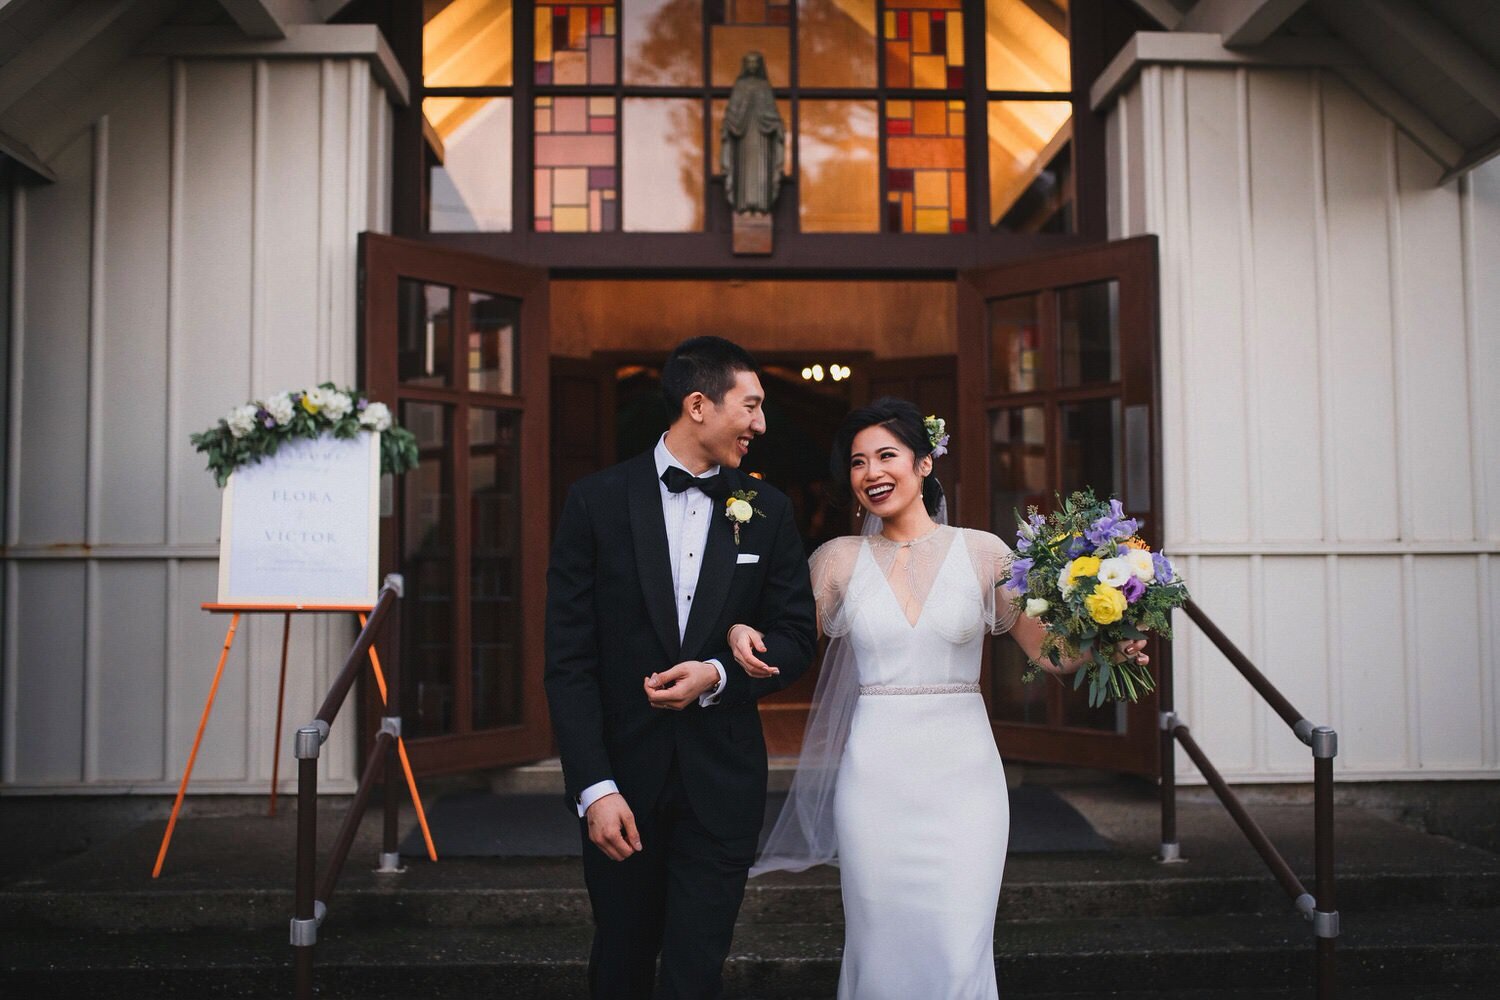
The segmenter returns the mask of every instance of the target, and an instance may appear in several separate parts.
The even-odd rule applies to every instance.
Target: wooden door
[[[1100,497],[1119,496],[1128,511],[1143,520],[1143,538],[1159,547],[1162,522],[1158,422],[1156,238],[1142,237],[965,273],[959,279],[959,412],[955,440],[960,469],[961,524],[992,530],[1010,542],[1015,534],[1015,512],[1031,505],[1050,511],[1055,495],[1091,485]],[[998,745],[1008,758],[1081,765],[1142,774],[1157,773],[1156,699],[1132,706],[1088,707],[1084,693],[1048,680],[1025,685],[1019,681],[1026,662],[1013,641],[1002,636],[991,644],[984,683]],[[1169,651],[1153,640],[1153,662],[1163,664]]]
[[[551,752],[551,737],[543,686],[543,607],[548,534],[528,527],[547,524],[549,513],[548,289],[546,273],[422,243],[366,233],[360,237],[362,366],[371,397],[390,402],[398,420],[418,437],[422,464],[395,483],[390,515],[381,520],[382,571],[403,573],[401,673],[403,730],[413,767],[422,774],[492,767],[538,760]]]
[[[552,538],[569,486],[584,476],[617,463],[615,366],[603,361],[555,356],[551,361],[551,496],[548,538]]]
[[[953,354],[904,358],[883,358],[868,362],[868,385],[866,397],[855,405],[860,405],[886,395],[907,399],[916,405],[923,415],[938,415],[955,427],[957,400],[957,359]],[[959,525],[958,492],[960,468],[951,452],[934,461],[934,472],[943,488],[948,501],[950,522]]]

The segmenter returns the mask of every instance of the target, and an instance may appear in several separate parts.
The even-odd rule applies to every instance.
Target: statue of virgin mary
[[[726,194],[734,212],[769,214],[777,198],[782,179],[785,151],[785,127],[768,80],[762,53],[751,51],[743,56],[741,72],[732,89],[721,130],[721,164],[725,177]]]

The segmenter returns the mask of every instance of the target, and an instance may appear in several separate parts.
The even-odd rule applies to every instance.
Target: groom
[[[721,996],[722,971],[764,815],[767,762],[756,699],[793,683],[809,664],[815,645],[814,607],[803,546],[785,495],[738,470],[752,439],[765,431],[763,392],[754,361],[743,348],[709,335],[678,344],[663,368],[660,381],[674,420],[653,450],[580,480],[569,491],[555,539],[547,580],[546,687],[570,805],[582,819],[584,872],[596,925],[588,973],[593,998],[629,998]],[[753,680],[734,663],[725,632],[741,621],[765,632],[763,660],[781,670],[777,676]]]

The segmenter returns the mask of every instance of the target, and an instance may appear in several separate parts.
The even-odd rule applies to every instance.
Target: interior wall
[[[586,359],[596,351],[634,350],[665,353],[684,338],[711,333],[730,338],[753,352],[866,349],[879,357],[911,357],[956,353],[956,287],[954,281],[819,281],[721,280],[649,280],[645,281],[559,280],[551,285],[552,350],[555,354]]]
[[[1111,236],[1160,236],[1162,422],[1168,541],[1200,605],[1305,714],[1340,731],[1339,775],[1345,779],[1497,777],[1500,767],[1500,398],[1487,386],[1500,358],[1500,159],[1453,181],[1390,121],[1330,73],[1294,70],[1150,67],[1111,110],[1108,125]],[[1179,708],[1226,778],[1309,781],[1309,754],[1204,638],[1183,620],[1176,652]],[[1183,780],[1199,780],[1190,763],[1180,763]]]

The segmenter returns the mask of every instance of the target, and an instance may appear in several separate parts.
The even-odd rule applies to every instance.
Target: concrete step
[[[340,923],[351,926],[460,927],[581,926],[589,923],[589,905],[576,859],[460,859],[436,864],[410,860],[405,874],[385,877],[351,865],[329,905]],[[1068,918],[1161,918],[1240,913],[1289,914],[1290,904],[1268,875],[1196,873],[1191,865],[1163,867],[1145,859],[1111,858],[1107,860],[1019,857],[1010,862],[998,909],[999,920],[1048,920]],[[12,886],[0,890],[0,930],[48,929],[112,932],[278,929],[291,915],[291,886],[208,885],[205,878],[151,880],[138,873],[109,885]],[[1461,872],[1359,871],[1342,873],[1337,886],[1340,910],[1350,914],[1409,906],[1500,909],[1500,869]],[[739,921],[746,926],[787,923],[843,923],[837,872],[821,868],[807,873],[770,875],[750,882]]]
[[[1183,918],[1032,920],[999,924],[996,936],[997,965],[1004,994],[1096,996],[1120,989],[1157,997],[1187,990],[1210,991],[1232,984],[1239,990],[1304,990],[1312,980],[1312,945],[1307,925],[1298,919],[1232,915]],[[584,927],[431,928],[355,926],[325,923],[317,961],[321,997],[458,997],[500,995],[546,998],[582,995],[589,932]],[[31,997],[260,996],[290,994],[290,953],[284,932],[90,934],[18,931],[9,933],[0,967],[0,988],[6,995]],[[1340,980],[1353,988],[1415,991],[1436,985],[1468,988],[1500,977],[1500,910],[1452,912],[1441,908],[1365,915],[1347,922],[1339,951]],[[741,925],[726,971],[729,996],[771,998],[828,997],[836,984],[843,932],[828,924]]]

